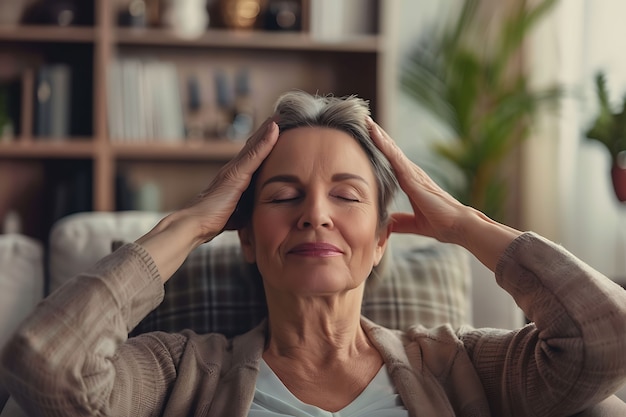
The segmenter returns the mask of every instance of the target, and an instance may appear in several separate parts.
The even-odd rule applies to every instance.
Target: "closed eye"
[[[301,196],[293,196],[295,197],[281,198],[275,198],[269,201],[272,203],[276,203],[275,204],[292,202],[296,201],[301,198],[299,197]]]
[[[360,202],[360,200],[354,197],[346,196],[342,196],[338,195],[334,197],[336,198],[344,201],[351,202]]]

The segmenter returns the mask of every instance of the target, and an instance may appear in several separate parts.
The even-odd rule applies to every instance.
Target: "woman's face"
[[[389,234],[378,226],[377,185],[372,167],[365,153],[355,139],[346,133],[335,129],[318,127],[303,127],[289,130],[283,133],[258,174],[251,228],[241,231],[244,253],[248,262],[256,262],[267,287],[304,295],[332,294],[355,288],[362,284],[374,266],[380,261]]]

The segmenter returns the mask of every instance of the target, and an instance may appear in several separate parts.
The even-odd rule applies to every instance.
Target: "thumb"
[[[391,213],[392,232],[399,233],[417,233],[416,226],[415,215],[411,213]]]

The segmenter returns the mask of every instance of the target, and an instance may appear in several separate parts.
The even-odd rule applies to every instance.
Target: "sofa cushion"
[[[151,229],[163,217],[163,213],[132,211],[122,212],[88,212],[72,214],[57,221],[51,229],[49,240],[49,281],[49,287],[52,292],[70,278],[92,266],[99,259],[110,253],[111,249],[111,242],[119,239],[129,241],[133,241]]]
[[[0,234],[0,351],[19,324],[34,308],[42,298],[44,293],[43,248],[41,243],[21,234]],[[3,408],[10,395],[0,383],[0,412]],[[15,413],[6,415],[20,415],[16,409]]]
[[[17,234],[0,234],[0,349],[20,322],[32,311],[37,303],[42,299],[44,293],[43,248],[41,243],[29,237]]]
[[[455,326],[471,323],[471,274],[469,270],[469,255],[464,249],[419,236],[393,234],[384,261],[379,269],[380,277],[369,277],[362,313],[383,326],[400,329],[418,323],[428,326],[449,323]],[[166,292],[162,304],[136,327],[133,334],[155,330],[174,331],[190,328],[199,333],[220,332],[229,336],[247,331],[263,318],[266,310],[262,285],[258,272],[243,261],[236,232],[225,232],[192,252],[176,273],[165,285]],[[74,275],[86,269],[109,252],[113,241],[128,242],[136,239],[156,224],[164,214],[149,212],[118,212],[114,213],[80,213],[63,218],[53,226],[50,238],[50,277],[52,290]]]
[[[144,319],[136,328],[132,334],[158,330],[174,332],[188,327],[200,333],[213,331],[230,336],[240,334],[250,329],[266,316],[266,307],[262,282],[257,270],[244,262],[236,232],[225,232],[212,241],[194,250],[181,267],[165,285],[165,296],[161,305]],[[470,277],[467,254],[463,249],[421,237],[392,235],[385,263],[377,278],[370,277],[363,303],[362,313],[373,321],[390,328],[403,329],[418,323],[430,326],[447,323],[457,326],[471,323],[470,310]]]

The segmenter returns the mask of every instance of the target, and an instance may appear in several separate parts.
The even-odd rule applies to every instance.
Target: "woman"
[[[2,353],[2,380],[23,407],[35,415],[66,416],[331,416],[531,416],[567,416],[584,409],[614,393],[626,378],[626,294],[622,289],[557,246],[532,233],[523,233],[495,222],[445,193],[418,167],[411,163],[381,128],[369,118],[366,104],[357,98],[335,99],[290,92],[279,100],[274,118],[268,119],[249,140],[240,154],[225,166],[210,185],[192,204],[164,218],[156,227],[133,244],[126,245],[48,297],[28,319]],[[365,280],[381,259],[391,232],[421,234],[464,246],[495,272],[499,284],[512,294],[534,324],[514,332],[489,329],[414,328],[404,333],[387,330],[359,316]],[[127,333],[160,302],[165,282],[194,248],[226,229],[238,228],[245,259],[259,266],[268,300],[268,320],[243,336],[228,340],[219,335],[149,333],[127,340]],[[415,213],[386,214],[395,187],[394,172]]]

